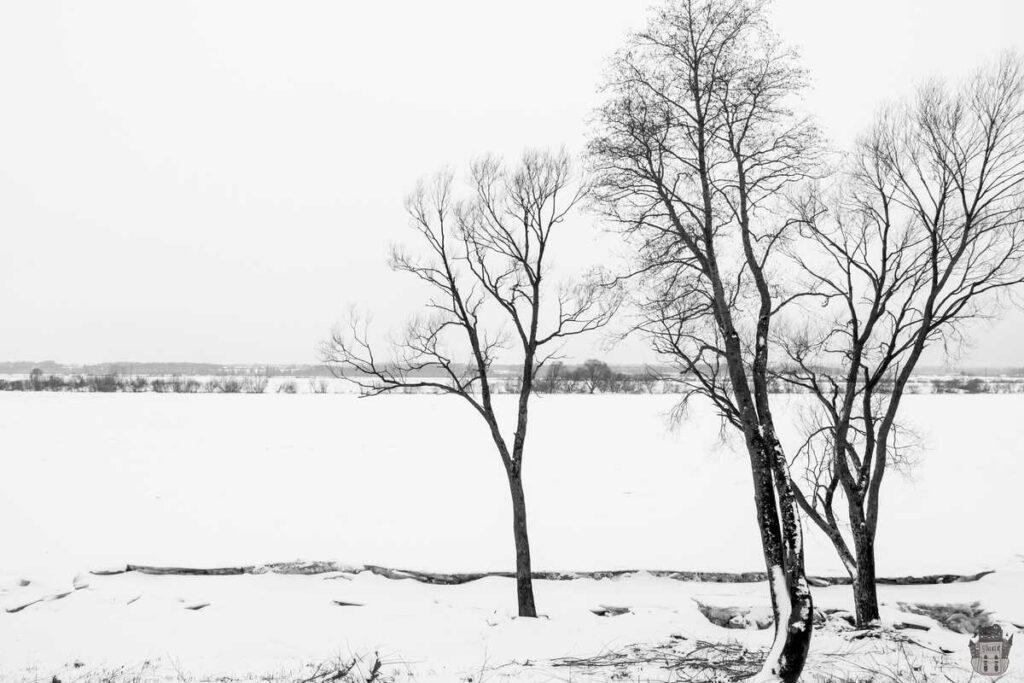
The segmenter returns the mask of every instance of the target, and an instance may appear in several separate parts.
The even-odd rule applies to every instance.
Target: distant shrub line
[[[933,378],[924,377],[911,379],[903,391],[907,394],[1005,394],[1024,393],[1024,381],[1015,377],[1003,377],[987,378],[962,376]],[[807,393],[805,389],[780,379],[771,379],[769,389],[770,393],[787,393],[794,394]],[[874,392],[880,395],[891,394],[894,382],[890,379],[884,379],[874,388]]]
[[[202,381],[193,377],[177,375],[167,378],[150,378],[143,376],[110,373],[91,375],[45,375],[34,370],[27,379],[0,379],[0,391],[54,392],[117,393],[141,393],[145,392],[166,393],[266,393],[270,379],[265,375],[257,373],[240,377],[218,377]],[[294,389],[284,393],[295,393]]]
[[[269,374],[259,371],[244,375],[201,379],[186,375],[158,377],[112,373],[64,375],[45,374],[37,368],[25,379],[0,379],[0,391],[111,393],[166,393],[189,394],[207,393],[240,394],[259,394],[271,391]],[[571,366],[555,363],[545,368],[535,379],[535,390],[541,394],[672,394],[680,390],[677,378],[645,369],[628,373],[616,371],[602,361],[591,360],[581,365]],[[1024,393],[1024,382],[1017,378],[1000,377],[983,379],[978,377],[961,376],[940,378],[915,378],[907,385],[906,394],[999,394]],[[301,393],[299,381],[291,378],[283,379],[272,390],[277,393],[290,394],[304,393],[327,394],[331,389],[326,378],[307,378],[308,387]],[[492,380],[492,391],[498,394],[519,393],[522,377],[513,375]],[[770,393],[797,394],[806,392],[778,377],[770,381]],[[437,393],[431,390],[410,389],[394,393]]]
[[[535,380],[535,390],[539,393],[591,394],[598,393],[674,393],[680,389],[679,385],[684,376],[647,369],[626,373],[616,371],[603,361],[592,359],[579,366],[567,366],[557,362],[545,368]],[[1024,392],[1024,380],[1018,377],[999,377],[985,378],[962,375],[954,377],[917,377],[910,380],[905,389],[908,394],[1004,394]],[[769,380],[769,392],[776,394],[794,394],[807,393],[805,389],[796,384],[786,381],[784,369]],[[881,394],[891,393],[894,384],[892,378],[883,378],[875,388],[875,392]],[[498,390],[517,393],[522,379],[514,377],[507,380]]]

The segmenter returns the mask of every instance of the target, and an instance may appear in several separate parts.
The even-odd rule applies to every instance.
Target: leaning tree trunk
[[[813,604],[803,568],[788,568],[784,573],[785,587],[779,587],[778,591],[785,590],[789,604],[789,615],[784,621],[780,618],[777,624],[775,640],[771,649],[769,657],[778,651],[777,669],[770,671],[765,667],[761,670],[769,674],[767,680],[773,681],[772,674],[779,680],[785,683],[798,683],[808,655],[813,628]]]
[[[813,602],[806,576],[801,520],[786,461],[779,442],[774,436],[774,430],[770,428],[770,455],[781,517],[781,531],[785,564],[785,589],[788,595],[790,612],[786,621],[784,638],[778,631],[783,628],[781,618],[777,623],[776,641],[782,640],[778,677],[787,683],[794,683],[799,679],[808,655],[813,629]]]
[[[853,530],[853,537],[857,563],[857,568],[853,581],[856,621],[859,628],[866,628],[880,618],[877,594],[876,569],[875,562],[874,539],[865,525],[857,525]]]
[[[518,611],[520,617],[537,617],[532,581],[532,571],[527,524],[526,506],[521,475],[511,471],[508,475],[512,502],[513,516],[513,529],[516,553],[516,572]]]
[[[753,680],[766,683],[770,682],[797,683],[807,657],[813,629],[813,604],[804,569],[801,529],[794,496],[779,479],[777,471],[773,482],[773,471],[778,470],[778,463],[773,463],[774,456],[782,454],[772,453],[761,439],[748,444],[754,479],[756,509],[769,582],[776,627],[774,640],[761,670]]]

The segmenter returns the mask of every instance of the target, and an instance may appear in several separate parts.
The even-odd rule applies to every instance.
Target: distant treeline
[[[48,361],[34,361],[0,362],[0,375],[27,375],[36,369],[47,375],[65,375],[96,376],[113,374],[125,376],[244,376],[258,371],[273,377],[331,377],[330,368],[322,364],[227,364],[176,362],[118,362],[75,365]],[[965,367],[961,368],[923,367],[915,374],[920,377],[932,376],[1005,377],[1024,377],[1024,367]],[[678,369],[666,364],[605,364],[611,372],[632,377],[654,374],[660,377],[678,376]],[[518,373],[518,365],[497,364],[491,367],[496,376],[513,376]],[[841,369],[824,367],[821,371],[841,374]],[[578,369],[583,365],[560,365],[558,372],[563,368]],[[453,368],[459,370],[466,366],[454,363]],[[560,364],[551,363],[547,370]]]
[[[244,376],[258,371],[272,376],[307,377],[325,377],[330,375],[329,369],[320,364],[277,365],[269,364],[250,365],[177,362],[122,362],[76,365],[59,363],[54,361],[20,361],[18,362],[0,362],[0,375],[26,375],[37,369],[47,375],[69,375],[92,376],[112,375],[131,376],[141,375],[150,376]]]
[[[86,373],[52,372],[54,365],[41,364],[22,373],[4,372],[15,377],[0,378],[0,391],[52,392],[131,393],[153,392],[162,393],[329,393],[332,383],[328,380],[329,370],[321,367],[319,374],[287,372],[283,365],[257,368],[233,367],[234,373],[228,373],[226,366],[191,364],[193,368],[206,373],[142,373],[139,368],[166,369],[169,364],[142,364],[133,366],[133,372],[110,371],[107,366],[88,366],[94,368],[102,367],[104,372]],[[534,390],[546,394],[634,394],[675,393],[680,387],[681,376],[678,371],[652,367],[616,368],[598,359],[591,359],[577,365],[554,362],[543,367],[535,379]],[[1004,375],[985,377],[964,374],[912,378],[905,389],[908,394],[1000,394],[1024,392],[1024,375]],[[494,393],[519,393],[522,377],[511,367],[494,368],[490,386]],[[806,393],[801,387],[785,380],[784,373],[770,379],[770,392],[781,394]],[[429,390],[408,390],[403,393],[434,393]],[[885,379],[877,390],[887,392]]]
[[[25,379],[0,379],[0,391],[114,393],[142,393],[146,392],[190,394],[201,393],[245,393],[249,394],[266,393],[271,386],[271,377],[264,371],[258,371],[239,376],[211,377],[203,380],[196,376],[177,375],[150,377],[142,375],[124,375],[117,373],[60,375],[44,373],[41,368],[34,368]],[[294,379],[287,378],[275,383],[274,392],[291,394],[300,393],[300,384]],[[328,393],[328,383],[325,378],[308,378],[307,393]]]
[[[652,368],[629,371],[617,370],[599,359],[590,359],[580,365],[567,365],[561,362],[555,362],[542,369],[535,381],[535,389],[540,393],[558,394],[631,393],[653,393],[664,390],[667,384],[661,372]],[[514,390],[518,390],[518,381],[514,378],[510,381]]]
[[[989,377],[982,377],[963,374],[957,376],[948,375],[935,377],[920,376],[912,377],[907,383],[904,391],[908,394],[997,394],[1024,393],[1024,376],[1005,375]],[[786,381],[784,373],[769,380],[769,389],[770,393],[793,394],[807,393],[806,389],[797,382]],[[893,378],[884,378],[879,381],[874,390],[879,395],[892,393],[894,382]]]
[[[620,371],[599,360],[591,359],[581,365],[569,366],[559,363],[553,363],[541,372],[536,381],[537,392],[546,393],[673,393],[681,376],[678,371],[667,371],[663,368],[647,368],[631,372]],[[965,374],[959,376],[915,377],[908,382],[906,393],[917,394],[924,393],[949,394],[1024,393],[1024,371],[992,377],[982,377]],[[769,391],[778,394],[794,394],[805,393],[805,389],[786,381],[783,376],[777,376],[769,381]],[[875,390],[881,393],[891,392],[893,380],[884,378]],[[518,391],[516,379],[511,378],[506,389]]]

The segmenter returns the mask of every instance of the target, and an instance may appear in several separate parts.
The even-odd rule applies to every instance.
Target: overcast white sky
[[[352,302],[395,312],[408,310],[408,295],[384,264],[388,244],[407,235],[401,200],[421,174],[491,151],[513,155],[526,146],[566,145],[580,150],[604,62],[630,28],[641,24],[647,3],[621,0],[429,0],[388,2],[213,0],[186,2],[1,0],[0,22],[0,360],[116,361],[313,362],[318,342]],[[904,95],[930,74],[957,78],[1009,46],[1024,51],[1024,3],[1019,0],[777,0],[778,31],[801,48],[816,85],[807,104],[839,147],[849,143],[883,100]],[[965,364],[1024,365],[1024,315],[1017,313],[980,331]],[[635,349],[613,351],[613,360],[629,361]]]

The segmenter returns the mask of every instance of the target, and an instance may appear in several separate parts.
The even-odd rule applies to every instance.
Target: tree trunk
[[[770,575],[770,580],[776,593],[785,593],[785,598],[788,602],[788,614],[780,607],[778,616],[776,638],[763,671],[771,664],[771,655],[778,651],[776,675],[785,683],[796,683],[799,679],[808,655],[813,629],[813,603],[802,557],[799,561],[789,558],[784,571],[779,570],[779,576]],[[782,527],[784,536],[791,534],[785,519]],[[785,584],[776,587],[775,583],[781,579]]]
[[[874,547],[874,540],[868,530],[863,528],[854,528],[854,542],[857,559],[857,569],[853,582],[856,618],[858,628],[868,628],[872,622],[879,619],[879,614]]]
[[[516,552],[516,572],[518,611],[520,617],[537,617],[532,582],[532,570],[527,525],[526,506],[521,477],[518,473],[509,473],[508,477],[512,501],[513,515],[513,529]]]
[[[776,624],[775,638],[760,672],[754,681],[793,683],[798,681],[806,661],[813,630],[813,604],[805,573],[800,522],[792,492],[785,489],[786,479],[777,472],[772,473],[780,466],[773,459],[782,453],[773,453],[763,440],[759,439],[751,444],[756,506]]]

